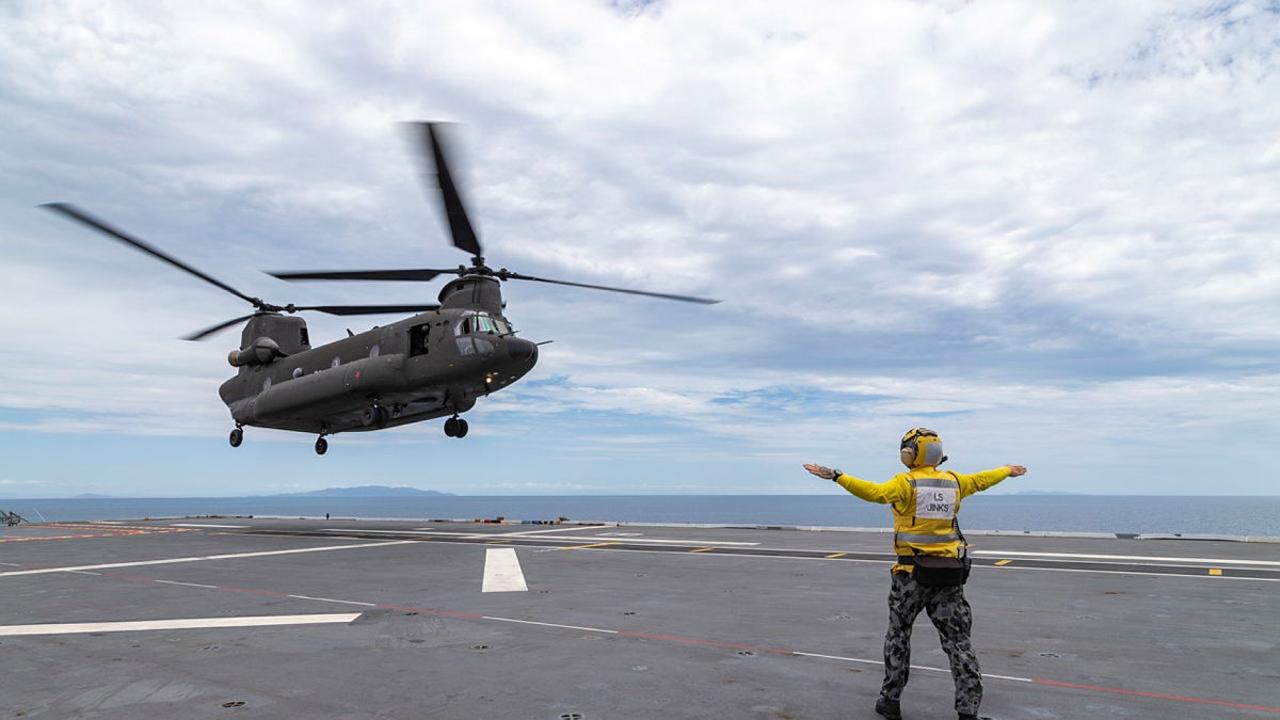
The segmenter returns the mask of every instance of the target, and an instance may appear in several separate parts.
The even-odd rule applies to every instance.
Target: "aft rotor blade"
[[[453,244],[460,249],[476,257],[483,256],[481,245],[471,223],[448,161],[447,142],[440,131],[442,123],[417,122],[409,124],[421,145],[424,156],[429,155],[434,166],[444,210],[448,221]]]
[[[194,341],[201,340],[211,335],[236,324],[254,317],[256,313],[232,319],[184,337],[183,339],[190,341]]]
[[[682,295],[653,292],[558,280],[549,279],[509,272],[499,272],[498,276],[505,280],[510,279],[522,280],[592,289],[673,300],[703,304],[719,304],[721,300]]]
[[[288,281],[311,280],[362,280],[385,281],[430,281],[442,274],[458,274],[458,268],[452,269],[424,269],[345,271],[302,271],[268,272],[272,277]]]
[[[424,312],[439,309],[439,304],[415,304],[411,305],[337,305],[315,306],[302,306],[292,307],[293,311],[316,311],[341,316],[410,313]]]
[[[261,300],[251,297],[154,247],[147,243],[116,228],[72,205],[64,203],[47,203],[42,206],[136,248],[199,278],[258,307],[262,304]]]

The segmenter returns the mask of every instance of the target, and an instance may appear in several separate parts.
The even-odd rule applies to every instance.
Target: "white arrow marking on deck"
[[[146,621],[130,621],[87,623],[67,623],[0,626],[0,636],[58,635],[63,634],[192,629],[252,627],[315,624],[349,623],[359,617],[360,613],[329,614],[194,618]]]
[[[486,552],[482,592],[502,592],[527,591],[527,586],[514,548],[488,548]]]

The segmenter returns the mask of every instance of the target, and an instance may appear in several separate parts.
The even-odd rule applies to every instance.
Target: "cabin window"
[[[379,345],[375,344],[370,347],[369,352],[369,357],[374,358],[378,357],[380,353],[380,349]]]
[[[304,373],[303,369],[300,366],[292,371],[292,378],[297,379],[301,377]]]
[[[263,392],[271,388],[272,382],[272,378],[268,377],[264,379],[263,386]]]
[[[332,368],[336,368],[340,366],[341,362],[341,358],[336,356],[332,360],[330,366]]]
[[[409,333],[409,356],[414,356],[423,355],[428,353],[430,349],[430,323],[411,327]]]
[[[493,333],[497,332],[497,327],[494,321],[491,317],[482,315],[475,318],[477,332],[484,332]]]
[[[309,337],[307,328],[303,326],[299,328],[299,336],[300,342],[303,347],[309,347]]]

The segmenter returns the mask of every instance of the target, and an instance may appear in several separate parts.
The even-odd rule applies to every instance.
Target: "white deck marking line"
[[[577,630],[609,634],[619,634],[619,631],[614,630],[590,627],[534,621],[492,616],[482,616],[482,619],[495,621],[549,627],[556,628]]]
[[[361,613],[344,613],[340,614],[325,614],[196,618],[144,621],[127,621],[88,623],[68,623],[0,626],[0,636],[21,636],[164,630],[251,627],[336,623],[347,624],[359,617]]]
[[[1194,558],[1155,556],[1134,556],[1099,554],[1085,554],[994,550],[988,551],[976,550],[970,552],[975,555],[1010,556],[1052,558],[1110,560],[1164,562],[1171,562],[1216,565],[1220,564],[1235,565],[1251,565],[1280,567],[1280,561],[1269,561],[1261,560]]]
[[[4,562],[0,562],[0,565],[8,566],[13,567],[21,567],[21,565],[14,563]]]
[[[211,585],[169,580],[155,579],[154,582],[165,584],[189,587],[193,587],[207,589],[218,589],[216,585]]]
[[[79,570],[75,571],[67,571],[75,574],[89,575],[94,576],[100,576],[103,574],[101,573],[83,570]]]
[[[136,567],[153,565],[176,564],[215,560],[260,557],[340,550],[410,544],[416,541],[405,540],[316,547],[283,550],[251,552],[163,559],[78,566],[60,567],[0,572],[0,577],[70,572],[76,571]]]
[[[388,530],[382,529],[344,529],[326,528],[319,531],[348,534],[360,533],[365,534],[371,533],[378,534],[424,536],[432,536],[437,535],[441,536],[469,538],[488,537],[493,535],[488,533],[469,533],[445,531]]]
[[[320,597],[310,596],[295,594],[291,594],[287,596],[293,598],[343,604],[368,607],[378,607],[375,603],[362,602]]]
[[[482,592],[522,592],[528,590],[523,573],[514,548],[486,548],[482,587]]]
[[[1002,571],[1018,570],[1027,571],[1068,572],[1132,575],[1197,579],[1220,581],[1232,580],[1241,581],[1280,582],[1280,578],[1263,578],[1247,576],[1214,576],[1184,573],[1158,573],[1138,571],[1079,569],[1033,567],[1013,564],[997,568]],[[741,558],[745,557],[776,560],[801,561],[832,562],[821,556],[809,557],[782,555],[763,555],[751,553],[718,554],[712,553],[673,553],[665,551],[629,548],[613,548],[612,551],[645,554],[661,554],[671,557],[700,557]],[[844,557],[838,562],[869,563],[892,565],[895,561],[891,559],[867,559]],[[530,547],[529,550],[534,553],[556,552],[558,547]],[[437,544],[472,544],[446,540],[442,540]],[[785,548],[758,548],[762,550],[789,550]],[[975,564],[974,568],[987,567]],[[580,537],[575,539],[580,541],[586,539]],[[8,573],[0,573],[1,577]]]
[[[792,651],[793,655],[808,657],[882,666],[884,661],[868,659],[839,656],[796,651]],[[982,677],[988,678],[1030,683],[1033,679],[1022,677],[982,673]],[[927,671],[950,674],[951,670],[937,667],[917,665],[912,664],[911,669]]]
[[[506,537],[523,536],[540,534],[572,532],[583,530],[587,530],[600,529],[605,526],[595,525],[583,525],[585,526],[567,527],[558,527],[554,528],[493,534],[494,537]]]
[[[169,527],[203,528],[228,529],[244,529],[252,526],[240,525],[210,524],[186,523],[170,523]]]

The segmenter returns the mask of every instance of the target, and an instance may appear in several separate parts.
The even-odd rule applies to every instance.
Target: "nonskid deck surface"
[[[874,718],[891,557],[886,533],[612,525],[521,525],[418,521],[222,519],[102,523],[57,523],[0,529],[1,717],[516,718]],[[1280,544],[985,536],[972,538],[977,562],[966,592],[975,612],[974,642],[987,680],[983,714],[999,719],[1280,717],[1280,663],[1274,619],[1280,615]],[[902,704],[907,718],[954,718],[947,662],[924,616],[917,623],[912,677]]]

